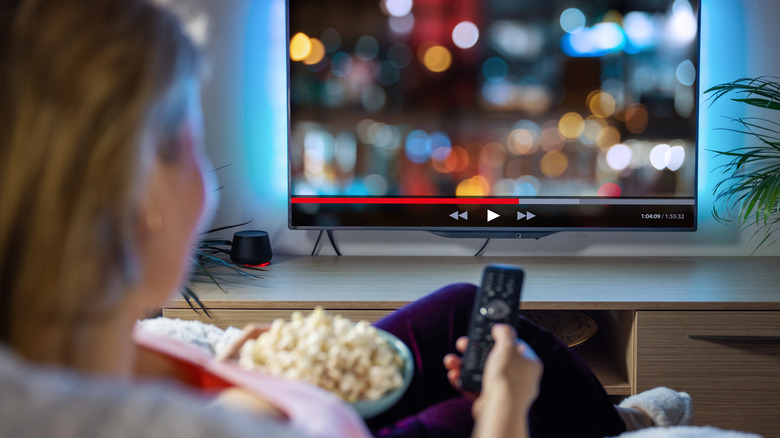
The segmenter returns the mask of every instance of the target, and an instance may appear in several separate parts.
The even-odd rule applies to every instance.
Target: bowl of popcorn
[[[239,363],[243,368],[287,378],[309,382],[333,393],[352,405],[363,418],[371,418],[393,406],[401,397],[411,381],[413,374],[413,359],[408,347],[394,335],[372,326],[366,321],[354,322],[338,315],[332,315],[318,307],[306,317],[299,312],[293,313],[290,321],[276,319],[268,330],[255,339],[247,341],[240,350]]]

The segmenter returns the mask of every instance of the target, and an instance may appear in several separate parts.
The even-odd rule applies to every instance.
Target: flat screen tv
[[[289,136],[289,226],[293,229],[415,229],[456,236],[535,237],[555,232],[576,230],[689,231],[696,230],[698,70],[699,64],[699,4],[694,0],[287,0]]]

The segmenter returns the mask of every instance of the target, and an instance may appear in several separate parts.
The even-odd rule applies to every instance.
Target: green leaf
[[[229,240],[223,240],[217,239],[215,240],[205,240],[200,243],[201,246],[219,246],[217,245],[225,246],[229,246],[233,243]]]
[[[212,274],[210,267],[225,267],[246,278],[261,279],[264,277],[247,271],[257,271],[261,272],[265,270],[258,268],[241,266],[217,256],[219,254],[229,254],[229,252],[225,247],[231,246],[232,242],[224,239],[203,239],[194,250],[193,259],[194,264],[197,269],[208,277],[212,283],[216,285],[223,293],[227,293],[220,283],[220,278]],[[185,285],[180,288],[180,293],[188,304],[193,310],[198,311],[198,309],[193,305],[192,301],[198,304],[205,314],[210,317],[205,307],[191,287]],[[242,223],[210,229],[203,234],[204,236],[212,233],[242,226],[250,223],[252,221],[247,221]]]
[[[228,229],[235,228],[246,225],[252,222],[251,220],[243,223],[225,226],[216,228],[210,229],[203,234],[210,234],[215,232],[222,231]]]
[[[749,105],[761,108],[775,110],[780,110],[780,104],[771,100],[758,98],[735,98],[734,101],[739,102],[745,103]]]
[[[223,293],[227,293],[225,291],[216,279],[203,264],[196,260],[195,263],[211,280]]]
[[[197,313],[201,309],[207,317],[212,318],[203,304],[195,293],[189,287],[185,286],[179,291],[187,303],[189,307]],[[196,308],[191,301],[195,301],[200,308]]]
[[[778,209],[780,197],[780,122],[763,117],[730,118],[738,127],[724,129],[744,136],[754,144],[729,150],[714,150],[715,155],[728,160],[713,170],[720,173],[722,177],[714,186],[715,201],[712,211],[713,217],[720,222],[738,221],[740,231],[744,231],[749,224],[756,227],[754,237],[759,237],[756,249],[762,245],[771,244],[777,241],[777,229],[780,223],[780,213]],[[710,94],[711,103],[730,95],[732,100],[749,106],[776,111],[780,109],[780,79],[772,77],[760,77],[758,78],[742,78],[735,81],[710,87],[704,94]],[[732,211],[736,215],[731,218]]]

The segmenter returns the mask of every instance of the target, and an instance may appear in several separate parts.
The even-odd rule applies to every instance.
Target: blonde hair
[[[177,153],[173,140],[186,114],[186,84],[197,78],[200,61],[198,50],[182,31],[179,21],[170,14],[143,0],[19,0],[11,18],[3,51],[3,88],[8,95],[0,105],[10,122],[0,147],[0,338],[28,359],[69,362],[79,329],[97,320],[114,317],[138,276],[134,236],[140,177],[154,155],[173,161]]]

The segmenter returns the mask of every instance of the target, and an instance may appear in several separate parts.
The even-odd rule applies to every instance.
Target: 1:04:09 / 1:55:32
[[[642,213],[641,216],[642,219],[674,219],[676,220],[685,219],[685,214],[679,213]]]

